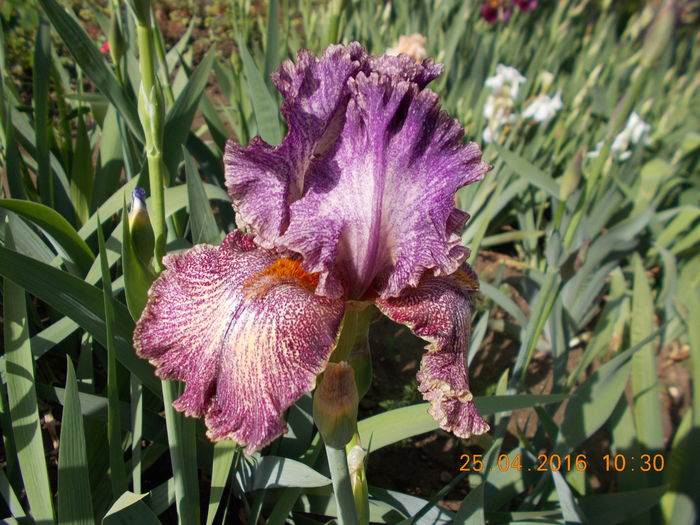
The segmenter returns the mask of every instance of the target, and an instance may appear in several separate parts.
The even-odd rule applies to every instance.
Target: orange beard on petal
[[[317,273],[312,274],[304,271],[300,261],[287,258],[279,258],[262,271],[251,276],[244,284],[247,299],[259,299],[265,296],[271,287],[277,284],[286,283],[298,286],[312,293],[315,291],[319,278]]]

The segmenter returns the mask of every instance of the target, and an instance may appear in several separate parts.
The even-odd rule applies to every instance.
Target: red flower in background
[[[520,10],[524,12],[532,10],[536,8],[537,6],[537,0],[514,0],[514,2]]]
[[[107,41],[105,41],[100,50],[100,54],[101,53],[105,55],[109,54],[110,50],[109,42]]]
[[[486,0],[482,3],[481,10],[482,17],[489,23],[492,24],[499,21],[504,22],[509,19],[514,5],[524,12],[532,10],[537,7],[537,0]]]

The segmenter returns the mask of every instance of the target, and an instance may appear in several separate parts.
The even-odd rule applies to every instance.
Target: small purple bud
[[[150,221],[145,200],[146,194],[145,189],[137,187],[133,190],[130,209],[128,218],[129,222],[129,228],[133,247],[139,259],[148,267],[153,254],[155,240],[153,230]]]

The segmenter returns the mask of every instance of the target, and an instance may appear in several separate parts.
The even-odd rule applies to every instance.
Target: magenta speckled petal
[[[427,276],[422,279],[418,288],[406,290],[400,297],[377,301],[378,307],[389,317],[395,321],[409,326],[415,334],[430,342],[417,375],[424,398],[431,403],[430,413],[442,428],[462,438],[485,433],[489,428],[477,412],[468,383],[465,354],[467,350],[470,336],[471,294],[479,286],[475,275],[466,264],[453,275],[446,277]]]
[[[155,366],[159,377],[184,381],[187,385],[183,394],[173,406],[189,416],[205,416],[208,437],[213,440],[230,439],[246,447],[249,454],[260,449],[286,431],[283,414],[300,396],[314,388],[316,375],[324,369],[333,347],[343,311],[343,303],[314,295],[311,290],[315,285],[314,278],[300,271],[298,263],[277,256],[256,246],[249,235],[234,231],[218,247],[199,245],[186,252],[164,258],[166,269],[151,288],[147,305],[134,331],[134,346],[139,356],[146,358]]]
[[[304,196],[291,205],[289,227],[277,243],[301,255],[307,271],[320,273],[318,293],[325,296],[359,299],[369,293],[379,294],[383,298],[398,296],[404,288],[416,286],[427,269],[439,275],[454,273],[467,256],[468,250],[460,245],[460,233],[467,215],[454,209],[454,195],[459,188],[482,178],[491,166],[481,161],[481,152],[477,144],[462,145],[463,130],[457,121],[440,110],[437,94],[428,89],[419,89],[417,83],[402,81],[375,72],[367,76],[363,72],[348,81],[351,92],[343,129],[335,146],[311,165],[306,177]]]

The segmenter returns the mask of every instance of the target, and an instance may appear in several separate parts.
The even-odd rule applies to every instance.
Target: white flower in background
[[[409,36],[401,35],[397,46],[387,49],[385,53],[387,55],[396,56],[400,54],[406,54],[418,61],[422,60],[427,57],[427,52],[424,46],[427,40],[424,36],[419,33],[415,33]]]
[[[563,106],[560,92],[557,92],[555,96],[553,97],[543,93],[539,95],[533,100],[528,105],[525,109],[522,114],[524,118],[532,119],[538,122],[548,122]]]
[[[499,130],[495,130],[488,126],[483,130],[482,134],[482,138],[484,143],[489,144],[495,142],[496,137],[494,136],[496,131],[501,131]]]
[[[631,112],[624,129],[616,136],[611,148],[614,151],[622,151],[627,150],[630,144],[634,145],[642,142],[645,144],[649,144],[649,138],[646,136],[651,127],[648,123],[643,120],[637,112]]]
[[[485,84],[491,91],[484,104],[483,113],[488,120],[487,126],[482,133],[482,137],[485,143],[497,142],[501,134],[501,130],[504,125],[511,124],[517,120],[517,115],[514,111],[515,100],[518,96],[520,86],[527,80],[517,69],[503,64],[497,64],[496,74],[486,79]]]
[[[514,99],[518,96],[520,85],[524,83],[526,79],[517,69],[503,64],[498,64],[495,75],[486,79],[485,86],[491,89],[494,94],[499,94]]]
[[[514,103],[511,98],[489,95],[486,100],[483,109],[483,113],[486,118],[490,120],[494,120],[501,124],[512,123],[515,119],[515,115],[513,112]]]
[[[610,150],[612,154],[622,161],[628,159],[632,154],[630,147],[637,144],[642,143],[646,145],[650,143],[648,135],[651,126],[641,118],[638,113],[634,112],[630,115],[623,130],[614,139]],[[596,145],[595,150],[588,153],[587,157],[598,157],[603,146],[603,141],[599,141]]]
[[[517,121],[516,114],[513,112],[514,102],[510,97],[489,95],[483,107],[483,114],[488,120],[487,126],[484,130],[482,136],[485,143],[491,143],[497,140],[500,135],[500,131],[503,126]]]

